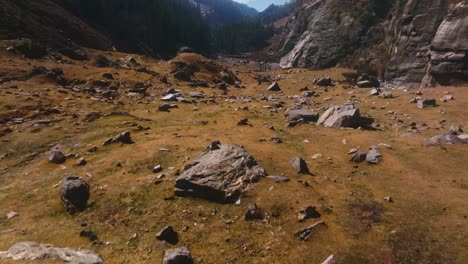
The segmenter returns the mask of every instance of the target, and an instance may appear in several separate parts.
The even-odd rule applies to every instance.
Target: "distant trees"
[[[258,21],[246,21],[244,22],[236,23],[224,26],[213,31],[214,46],[218,51],[232,54],[253,51],[262,49],[267,45],[267,41],[274,33],[274,29],[272,25],[265,25]]]
[[[135,0],[131,1],[125,0],[54,0],[67,8],[70,12],[84,20],[99,30],[109,35],[115,41],[117,48],[128,51],[137,52],[156,53],[162,55],[173,55],[181,45],[187,45],[202,53],[210,51],[210,30],[207,24],[202,18],[198,10],[186,0]]]

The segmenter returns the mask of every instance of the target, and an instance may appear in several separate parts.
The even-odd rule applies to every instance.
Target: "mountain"
[[[339,64],[345,65],[378,75],[392,86],[399,87],[410,87],[440,84],[448,85],[468,81],[468,3],[462,0],[422,0],[418,1],[366,0],[349,1],[335,0],[304,0],[289,20],[283,32],[280,51],[283,55],[281,65],[285,67],[329,67]]]
[[[248,19],[258,14],[258,11],[244,4],[239,3],[231,0],[190,0],[190,2],[199,8],[201,13],[210,26],[215,27],[238,22]]]
[[[271,5],[282,5],[288,2],[288,0],[248,0],[250,1],[246,1],[246,4],[256,9],[257,10],[262,11],[269,7]]]
[[[109,49],[112,45],[112,41],[104,34],[89,25],[84,21],[73,15],[62,6],[48,0],[21,1],[13,0],[0,0],[0,34],[3,39],[29,38],[41,43],[46,44],[50,47],[60,47],[74,45],[81,45],[98,49]]]

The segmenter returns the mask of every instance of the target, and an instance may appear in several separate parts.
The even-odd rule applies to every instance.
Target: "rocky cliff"
[[[282,53],[281,66],[286,67],[329,67],[342,63],[377,75],[386,81],[388,86],[403,87],[414,87],[434,85],[452,85],[468,81],[468,0],[309,0],[305,0],[288,22],[282,42]]]

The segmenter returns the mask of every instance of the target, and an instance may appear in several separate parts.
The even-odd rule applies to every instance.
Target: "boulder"
[[[297,121],[302,119],[305,122],[315,122],[317,121],[319,117],[319,113],[316,112],[311,110],[305,109],[295,109],[297,110],[293,110],[289,111],[289,120],[292,121]]]
[[[193,259],[187,247],[179,247],[181,248],[170,249],[166,250],[164,256],[163,260],[163,264],[193,264]]]
[[[202,153],[195,161],[190,164],[185,166],[184,171],[176,180],[175,189],[175,194],[179,196],[189,196],[198,197],[221,203],[234,203],[238,198],[242,192],[248,188],[250,183],[255,182],[266,175],[264,168],[260,166],[252,156],[242,147],[222,144],[218,141],[215,141],[206,149]]]
[[[356,151],[350,154],[354,154],[353,155],[351,159],[351,161],[355,162],[356,163],[360,163],[364,161],[365,159],[366,161],[367,153],[359,151],[358,149],[357,151]]]
[[[328,76],[326,77],[324,77],[319,79],[314,82],[316,85],[324,87],[333,86],[333,81],[330,76],[329,78]]]
[[[90,196],[90,186],[79,177],[72,176],[65,178],[63,186],[61,190],[61,199],[64,205],[66,210],[71,214],[83,211],[87,208],[87,203]]]
[[[60,248],[47,244],[41,244],[34,242],[21,242],[12,246],[6,251],[0,251],[0,260],[7,260],[9,259],[18,261],[18,260],[30,263],[33,261],[44,260],[48,259],[54,261],[53,263],[57,263],[53,260],[58,260],[71,264],[103,264],[104,262],[100,256],[94,252],[87,250],[75,250],[68,248]]]
[[[380,83],[378,79],[373,76],[365,74],[362,75],[358,77],[356,85],[360,88],[378,88],[380,85]]]
[[[48,53],[47,52],[44,47],[41,46],[34,42],[30,39],[24,38],[19,39],[11,40],[7,49],[9,51],[13,52],[17,52],[23,55],[24,57],[32,59],[37,59],[42,57],[46,55]]]
[[[457,135],[452,133],[448,133],[446,134],[438,135],[425,140],[424,145],[427,147],[440,146],[445,145],[464,144],[468,144],[467,134],[465,134]]]
[[[344,127],[348,127],[355,128],[366,125],[367,121],[366,119],[361,117],[359,109],[355,107],[352,103],[348,102],[342,106],[335,106],[331,107],[324,113],[322,115],[317,122],[318,125],[322,125],[326,127],[339,128]]]
[[[436,106],[436,100],[432,98],[428,99],[422,99],[417,101],[417,107],[421,109],[431,106]]]
[[[57,150],[53,150],[50,152],[49,159],[48,157],[49,162],[56,164],[61,164],[65,162],[66,161],[66,157],[65,156],[61,151]]]

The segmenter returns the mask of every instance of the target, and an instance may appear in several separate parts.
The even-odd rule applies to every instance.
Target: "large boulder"
[[[90,186],[79,177],[71,176],[65,179],[64,184],[61,190],[61,199],[64,205],[66,210],[71,214],[83,211],[87,208],[87,203],[90,196]]]
[[[0,251],[0,260],[5,260],[9,259],[17,261],[24,261],[28,263],[34,261],[51,259],[52,260],[59,260],[71,264],[100,264],[104,263],[101,257],[97,254],[88,250],[75,250],[68,248],[60,248],[45,244],[41,244],[34,242],[21,242],[12,246],[6,251]]]
[[[47,54],[46,49],[34,42],[30,39],[24,38],[19,39],[11,40],[7,49],[7,50],[15,53],[19,53],[25,57],[28,58],[35,59],[40,58],[46,55]]]
[[[317,121],[319,117],[319,113],[316,112],[311,110],[305,109],[297,109],[289,111],[289,120],[292,121],[297,121],[302,120],[305,122],[315,122]]]
[[[202,153],[194,162],[186,166],[183,174],[177,177],[175,187],[175,194],[179,196],[190,196],[202,198],[221,203],[232,203],[236,201],[242,192],[248,188],[251,182],[255,182],[266,175],[264,168],[258,164],[254,158],[242,147],[233,145],[225,145],[216,140],[206,149]]]
[[[366,125],[368,121],[366,118],[361,117],[359,109],[355,107],[352,103],[349,102],[341,106],[335,106],[331,107],[325,112],[322,115],[317,122],[318,125],[322,125],[326,127],[339,128],[344,127],[348,127],[355,128]]]

